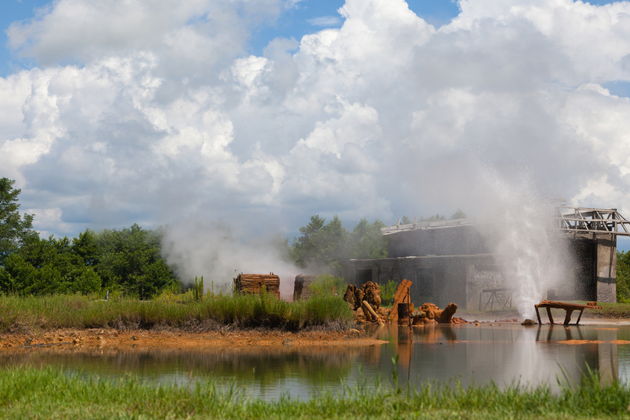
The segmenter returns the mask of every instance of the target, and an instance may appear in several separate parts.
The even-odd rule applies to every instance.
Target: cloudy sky
[[[36,227],[45,234],[72,235],[85,228],[125,227],[135,222],[149,227],[190,219],[231,221],[253,231],[277,230],[292,233],[315,213],[352,223],[363,217],[392,223],[404,215],[451,214],[457,207],[474,213],[489,204],[493,182],[509,189],[530,188],[542,197],[583,206],[618,207],[630,217],[630,2],[553,0],[345,0],[4,0],[0,6],[4,45],[0,52],[0,175],[15,179],[22,190],[23,207],[36,215]]]

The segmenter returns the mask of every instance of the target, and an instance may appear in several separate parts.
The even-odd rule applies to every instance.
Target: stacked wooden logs
[[[272,273],[268,274],[248,274],[240,273],[234,280],[234,290],[236,293],[249,294],[257,294],[268,293],[278,298],[280,297],[280,288],[279,290],[280,281],[279,276]]]

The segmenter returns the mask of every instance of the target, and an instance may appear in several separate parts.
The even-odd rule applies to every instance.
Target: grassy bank
[[[598,305],[602,306],[602,309],[587,310],[584,314],[586,316],[590,316],[612,318],[630,318],[630,303],[608,303],[598,302]]]
[[[75,328],[141,328],[148,329],[158,326],[181,328],[192,328],[202,326],[211,327],[215,325],[231,325],[243,328],[253,328],[260,327],[289,329],[293,330],[313,326],[346,325],[352,318],[352,314],[345,303],[338,297],[316,297],[305,301],[293,302],[280,301],[269,295],[261,296],[246,295],[226,296],[208,296],[200,301],[181,301],[165,299],[146,301],[128,298],[118,298],[107,301],[93,299],[83,296],[52,295],[54,296],[34,297],[0,296],[0,332],[22,331],[32,329]]]
[[[201,384],[191,389],[173,386],[152,387],[132,378],[120,381],[89,380],[74,376],[68,376],[57,370],[38,370],[30,368],[11,368],[0,371],[0,417],[5,418],[222,418],[229,419],[276,418],[427,418],[503,419],[507,418],[558,419],[592,418],[605,419],[629,418],[630,389],[617,384],[602,388],[595,376],[574,388],[567,388],[559,394],[553,394],[546,388],[527,389],[519,388],[500,390],[493,386],[463,389],[459,388],[429,387],[415,391],[389,389],[370,390],[352,389],[338,395],[316,396],[308,402],[293,401],[287,398],[274,402],[247,399],[236,391],[220,391],[211,383]]]

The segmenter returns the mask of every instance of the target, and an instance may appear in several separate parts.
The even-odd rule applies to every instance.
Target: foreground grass
[[[275,402],[248,399],[235,390],[221,391],[211,383],[200,384],[191,389],[174,386],[157,387],[144,384],[133,378],[117,381],[96,380],[64,375],[59,369],[8,368],[0,371],[0,418],[87,418],[94,419],[127,418],[214,418],[237,419],[285,418],[424,418],[502,419],[506,418],[557,419],[591,418],[606,419],[629,418],[630,389],[617,383],[604,387],[600,386],[597,376],[586,378],[581,385],[564,389],[560,394],[554,394],[544,387],[532,389],[514,387],[506,390],[500,390],[494,386],[467,388],[426,387],[416,391],[400,390],[390,388],[370,389],[349,389],[338,395],[322,395],[305,402],[285,398]]]
[[[304,301],[294,302],[283,302],[269,295],[261,296],[246,295],[226,296],[221,295],[206,297],[198,302],[181,302],[166,300],[140,301],[132,298],[119,298],[107,301],[90,299],[84,296],[56,295],[39,297],[0,296],[0,332],[17,331],[25,329],[82,328],[152,328],[156,326],[167,326],[179,328],[189,328],[201,325],[232,325],[245,328],[263,327],[268,328],[298,329],[312,326],[345,325],[351,321],[353,315],[341,298],[329,296],[317,297]]]

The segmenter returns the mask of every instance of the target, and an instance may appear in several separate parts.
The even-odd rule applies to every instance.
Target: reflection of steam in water
[[[597,335],[594,329],[556,326],[544,326],[540,328],[523,328],[519,326],[485,327],[454,327],[438,325],[434,327],[414,329],[410,336],[404,329],[398,332],[391,348],[399,353],[399,378],[404,381],[407,377],[410,385],[415,386],[428,381],[439,381],[453,384],[458,381],[465,385],[493,382],[502,387],[517,383],[524,385],[546,384],[558,390],[558,381],[573,383],[578,382],[587,369],[604,369],[604,361],[614,368],[615,351],[610,351],[615,345],[608,350],[595,344],[575,346],[559,344],[566,340],[585,338],[595,339]]]
[[[150,383],[173,383],[188,386],[200,380],[213,379],[222,384],[235,384],[249,396],[273,399],[285,393],[297,398],[307,398],[321,391],[339,392],[345,385],[387,383],[392,379],[392,358],[398,354],[397,377],[401,385],[419,386],[431,380],[453,385],[457,379],[464,385],[494,382],[501,387],[516,383],[535,386],[543,383],[558,389],[557,378],[576,384],[587,367],[599,372],[604,384],[618,377],[626,381],[630,376],[630,345],[617,345],[615,340],[630,340],[630,326],[615,328],[571,327],[544,325],[538,328],[524,328],[519,325],[482,326],[435,325],[418,328],[385,327],[371,332],[377,337],[389,340],[389,344],[357,347],[292,348],[288,346],[270,348],[264,347],[241,349],[210,349],[206,351],[171,351],[80,353],[42,350],[19,353],[0,353],[0,366],[26,365],[41,367],[52,365],[69,372],[78,372],[83,376],[114,378],[130,373],[139,376]]]

